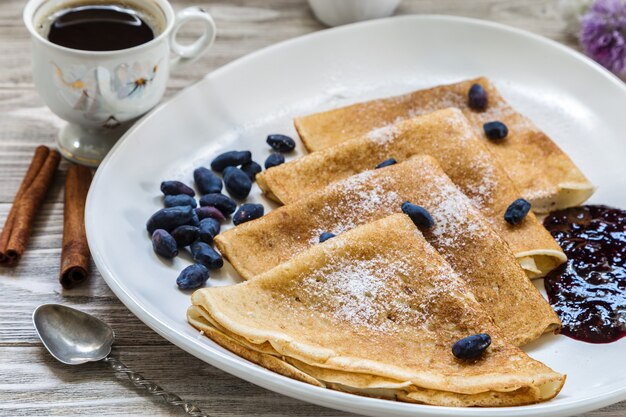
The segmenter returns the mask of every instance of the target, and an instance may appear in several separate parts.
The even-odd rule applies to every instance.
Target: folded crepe
[[[407,216],[398,214],[359,227],[313,247],[251,281],[231,286],[200,289],[194,293],[188,315],[189,322],[216,342],[257,363],[297,379],[350,392],[444,406],[503,406],[528,404],[548,400],[557,395],[566,377],[532,359],[508,341],[476,301],[466,284],[424,238]],[[492,339],[492,344],[479,359],[468,361],[454,358],[451,346],[462,337],[486,332]]]
[[[221,253],[246,280],[258,276],[317,244],[321,233],[330,232],[338,235],[356,227],[401,211],[401,204],[406,201],[421,205],[428,210],[434,220],[433,228],[424,232],[425,239],[440,252],[453,269],[465,279],[478,301],[513,344],[520,345],[530,342],[546,332],[554,332],[560,328],[559,318],[527,277],[508,246],[493,230],[467,197],[452,183],[434,158],[420,154],[402,163],[381,169],[367,171],[337,182],[307,197],[272,211],[260,219],[242,224],[217,236],[215,242]],[[516,313],[511,315],[512,307]]]
[[[399,96],[375,100],[302,117],[295,119],[295,125],[308,151],[316,151],[366,134],[372,131],[415,116],[450,107],[457,107],[463,111],[487,148],[500,163],[520,190],[523,197],[531,202],[535,212],[546,212],[581,204],[590,197],[594,190],[593,186],[568,156],[544,133],[528,119],[513,109],[486,78],[479,78],[448,85],[444,85]],[[475,82],[482,85],[488,93],[488,106],[485,111],[475,111],[468,107],[468,91]],[[488,141],[483,131],[483,123],[497,120],[505,123],[509,130],[506,140],[499,142]]]
[[[463,394],[422,388],[412,385],[411,381],[400,381],[384,377],[362,373],[355,373],[314,366],[289,357],[283,356],[275,350],[261,345],[256,345],[223,329],[219,329],[205,309],[194,305],[189,308],[187,314],[189,323],[208,337],[225,348],[250,361],[287,377],[318,386],[371,397],[417,403],[459,407],[480,406],[513,406],[534,403],[547,400],[560,390],[565,378],[544,383],[540,382],[540,386],[518,388],[504,395],[497,391],[488,391],[471,394]]]
[[[450,108],[403,121],[395,125],[308,155],[293,161],[269,169],[257,175],[257,181],[262,190],[271,198],[285,204],[292,203],[315,192],[336,181],[373,168],[386,159],[393,158],[400,162],[416,154],[428,154],[438,159],[445,172],[452,180],[474,203],[500,236],[508,243],[529,277],[534,278],[542,277],[566,260],[566,256],[553,238],[539,222],[532,212],[519,224],[513,227],[504,220],[504,214],[508,206],[521,195],[508,176],[486,149],[459,109]],[[417,183],[420,178],[412,178]]]

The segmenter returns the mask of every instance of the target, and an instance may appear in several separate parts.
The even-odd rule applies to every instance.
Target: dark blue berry
[[[235,167],[227,167],[223,173],[224,182],[226,190],[234,197],[238,199],[245,199],[249,195],[252,185],[251,181],[247,174],[240,169]]]
[[[209,272],[207,268],[203,265],[199,264],[193,264],[182,270],[176,281],[177,284],[180,289],[194,289],[198,288],[204,284],[209,278]]]
[[[152,244],[154,252],[163,257],[170,259],[176,257],[178,253],[177,245],[175,240],[166,230],[160,229],[156,229],[152,235]]]
[[[285,159],[283,155],[281,154],[276,153],[272,153],[266,159],[264,164],[266,169],[280,165],[284,163]]]
[[[455,357],[459,359],[474,359],[480,357],[491,344],[491,337],[487,334],[476,334],[464,338],[456,342],[452,347],[452,352]]]
[[[192,212],[192,220],[187,224],[197,227],[199,227],[200,223],[200,221],[197,213],[194,208],[194,210]]]
[[[179,181],[162,181],[160,188],[164,195],[176,195],[183,194],[191,196],[195,196],[195,191],[191,188],[183,183]]]
[[[267,137],[267,143],[275,150],[279,152],[284,153],[290,152],[294,150],[296,145],[295,141],[290,137],[285,135],[279,134],[272,134]]]
[[[195,242],[190,247],[192,255],[194,261],[205,266],[207,268],[212,270],[221,268],[223,265],[223,260],[220,254],[208,244],[204,242]]]
[[[377,169],[386,167],[392,165],[396,164],[397,162],[393,157],[382,162],[375,167]]]
[[[185,194],[180,194],[178,195],[166,195],[164,199],[164,203],[165,207],[186,206],[190,206],[194,208],[198,205],[195,198]]]
[[[214,238],[219,234],[220,230],[220,223],[218,220],[211,218],[206,218],[201,221],[200,226],[200,240],[208,244],[212,244]]]
[[[322,243],[336,236],[335,234],[328,232],[323,232],[319,237],[319,243]]]
[[[492,140],[497,141],[502,140],[506,138],[508,134],[508,130],[507,126],[503,123],[499,121],[495,121],[491,122],[483,124],[484,131],[487,137]]]
[[[218,193],[222,192],[222,180],[215,174],[210,170],[204,167],[199,167],[194,170],[193,174],[194,180],[201,194]]]
[[[203,207],[199,207],[195,209],[196,213],[201,221],[206,218],[211,218],[215,219],[220,222],[224,221],[225,218],[221,211],[214,207],[208,206]]]
[[[163,229],[169,232],[179,226],[187,224],[193,224],[195,212],[191,206],[178,206],[161,209],[152,215],[147,222],[146,227],[149,233],[152,234],[157,229]]]
[[[527,215],[531,208],[531,203],[524,199],[520,198],[511,203],[504,214],[504,218],[508,223],[512,225],[516,225],[520,223]]]
[[[262,171],[262,167],[257,163],[254,161],[252,161],[248,163],[241,166],[241,170],[249,177],[251,181],[255,181],[256,175]]]
[[[485,89],[479,84],[473,84],[470,88],[468,94],[468,104],[471,109],[481,111],[486,109],[488,105],[488,95]]]
[[[237,211],[233,217],[233,221],[234,225],[238,225],[261,217],[264,215],[264,209],[263,205],[259,204],[242,204]]]
[[[215,207],[226,217],[233,213],[235,210],[237,205],[236,202],[227,196],[217,193],[214,193],[205,195],[200,198],[200,206],[206,206]]]
[[[200,236],[200,232],[199,228],[194,226],[188,225],[183,225],[174,229],[171,233],[171,235],[174,239],[178,247],[185,247],[190,245],[197,240]]]
[[[221,154],[216,157],[211,163],[211,168],[216,171],[221,172],[227,167],[232,166],[238,166],[246,164],[251,161],[251,152],[247,151],[230,151]]]
[[[404,202],[401,207],[402,211],[409,216],[416,226],[421,229],[427,229],[431,228],[434,224],[434,220],[426,209],[418,205],[408,202]]]

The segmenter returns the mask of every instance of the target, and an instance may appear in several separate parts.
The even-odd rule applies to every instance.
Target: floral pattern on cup
[[[127,120],[137,113],[137,106],[153,93],[150,88],[159,75],[160,62],[138,61],[129,63],[122,63],[111,69],[102,66],[92,67],[82,64],[61,66],[52,62],[55,83],[61,97],[75,110],[82,113],[85,119],[100,123],[106,128],[115,128],[123,121]],[[159,90],[153,94],[162,94]]]

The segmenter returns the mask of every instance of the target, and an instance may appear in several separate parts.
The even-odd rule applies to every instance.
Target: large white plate
[[[191,184],[192,167],[207,163],[222,150],[249,149],[260,163],[269,153],[264,137],[273,131],[296,135],[291,123],[292,116],[373,97],[389,95],[481,75],[490,77],[515,107],[532,118],[562,146],[599,188],[592,201],[626,207],[626,142],[621,138],[626,130],[626,88],[617,78],[581,55],[552,41],[518,30],[491,23],[461,18],[434,16],[409,16],[347,26],[291,40],[244,57],[214,72],[144,118],[118,144],[97,171],[88,197],[86,219],[89,243],[95,262],[110,287],[128,308],[154,330],[183,349],[217,367],[266,388],[313,403],[362,414],[393,416],[561,416],[584,412],[626,399],[626,340],[606,345],[591,345],[560,336],[545,337],[525,349],[533,356],[569,376],[559,397],[547,403],[510,409],[458,409],[417,405],[359,397],[307,385],[276,374],[241,359],[198,334],[184,321],[190,294],[177,290],[174,279],[189,260],[183,255],[170,264],[154,255],[144,226],[147,218],[162,205],[158,184],[164,179],[179,179]],[[229,266],[211,279],[209,285],[227,285],[239,280]],[[270,206],[255,186],[251,199]]]

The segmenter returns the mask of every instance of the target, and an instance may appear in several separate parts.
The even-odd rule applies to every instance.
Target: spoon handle
[[[169,404],[183,408],[187,414],[196,417],[210,417],[209,415],[204,413],[193,403],[182,400],[179,396],[164,389],[158,385],[147,380],[140,374],[131,370],[123,363],[119,359],[109,356],[102,360],[110,365],[110,367],[116,372],[124,373],[133,384],[137,387],[147,390],[150,394],[161,397]]]

